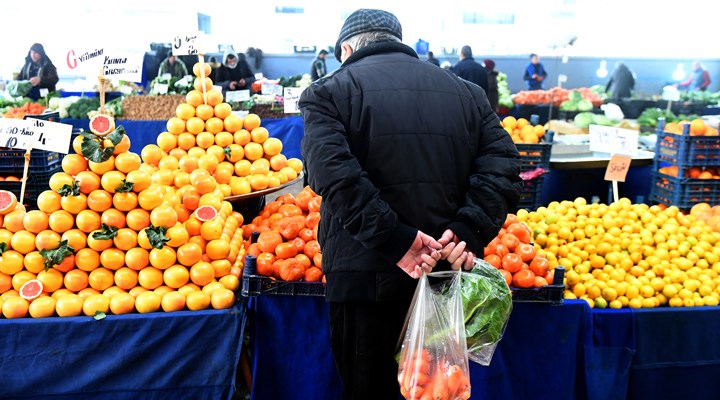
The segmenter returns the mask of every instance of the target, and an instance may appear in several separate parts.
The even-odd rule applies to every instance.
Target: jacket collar
[[[395,42],[377,42],[379,43],[374,43],[362,48],[351,55],[342,65],[343,68],[366,57],[373,55],[384,53],[399,52],[404,53],[418,59],[416,52],[411,48],[403,43]]]

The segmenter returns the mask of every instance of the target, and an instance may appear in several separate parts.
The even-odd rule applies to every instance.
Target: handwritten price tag
[[[612,156],[610,161],[606,170],[605,179],[607,181],[612,181],[625,182],[626,177],[629,170],[632,158],[628,156],[618,155],[617,154]]]
[[[123,80],[134,82],[140,82],[142,79],[142,75],[144,56],[140,53],[129,53],[125,54],[119,53],[113,53],[113,56],[104,56],[103,59],[102,73],[104,77],[108,79]]]
[[[30,118],[25,121],[30,125],[34,132],[32,146],[33,148],[67,154],[69,149],[72,131],[72,125],[53,122]]]
[[[282,96],[283,94],[283,87],[277,84],[271,83],[263,83],[261,86],[261,93],[264,95],[269,95]]]
[[[0,146],[10,148],[23,149],[23,150],[28,148],[28,144],[31,143],[34,135],[31,125],[26,120],[7,118],[0,118]]]
[[[199,33],[195,33],[190,35],[178,35],[174,37],[172,47],[172,54],[177,56],[180,55],[197,55],[201,50],[201,39]]]
[[[166,94],[168,93],[169,85],[167,84],[156,83],[154,86],[154,91],[158,94]]]
[[[249,101],[250,99],[250,91],[248,90],[240,90],[236,91],[230,91],[226,92],[225,100],[229,102],[238,102]]]
[[[286,114],[293,113],[299,113],[299,107],[298,105],[300,96],[304,89],[285,87],[284,90],[284,111]]]
[[[590,150],[596,152],[601,152],[615,154],[633,155],[637,154],[639,135],[639,131],[594,125],[590,125]]]

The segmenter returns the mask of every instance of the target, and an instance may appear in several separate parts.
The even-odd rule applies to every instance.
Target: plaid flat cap
[[[348,16],[341,30],[335,46],[334,54],[337,60],[341,62],[341,46],[342,42],[357,34],[374,31],[382,31],[387,32],[396,36],[402,41],[402,28],[400,22],[394,14],[386,11],[374,9],[359,9]]]

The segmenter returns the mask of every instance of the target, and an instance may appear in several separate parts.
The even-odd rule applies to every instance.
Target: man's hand
[[[453,270],[458,270],[462,267],[466,270],[471,270],[473,266],[474,256],[472,252],[466,250],[466,243],[459,240],[452,230],[447,229],[438,241],[444,248],[440,251],[440,258],[449,262]]]
[[[246,80],[244,79],[240,79],[238,82],[238,86],[243,87],[246,85]]]
[[[415,279],[419,279],[423,273],[429,273],[434,268],[441,256],[439,250],[443,247],[436,240],[420,231],[418,231],[415,239],[405,255],[396,264],[410,276]]]
[[[229,89],[231,90],[235,90],[236,88],[237,83],[235,81],[231,81],[229,85]]]
[[[40,82],[41,78],[36,76],[29,79],[30,84],[33,86],[37,86]]]

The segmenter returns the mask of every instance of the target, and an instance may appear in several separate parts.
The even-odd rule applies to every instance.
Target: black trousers
[[[364,400],[368,399],[379,400],[402,400],[397,379],[398,367],[395,356],[399,350],[398,344],[408,309],[412,299],[408,297],[406,301],[371,303],[330,303],[330,315],[331,345],[336,365],[343,382],[343,400]]]

